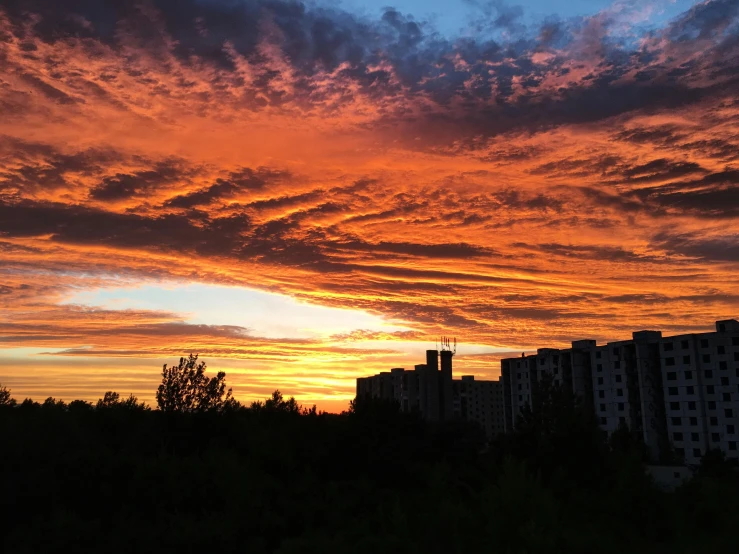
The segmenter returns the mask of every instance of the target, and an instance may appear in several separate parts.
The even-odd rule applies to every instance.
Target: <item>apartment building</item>
[[[485,431],[490,438],[505,431],[504,417],[503,390],[502,382],[475,380],[473,376],[464,376],[459,380],[454,380],[452,366],[453,350],[426,350],[426,364],[415,365],[413,370],[407,371],[403,368],[397,368],[372,376],[357,379],[357,397],[367,396],[397,401],[404,412],[418,411],[427,421],[451,421],[455,420],[476,421]]]
[[[660,331],[641,331],[633,333],[631,340],[618,341],[599,346],[592,340],[575,341],[569,349],[538,349],[537,354],[501,360],[505,430],[515,429],[517,416],[524,405],[533,405],[538,383],[544,373],[592,403],[602,429],[610,434],[622,424],[641,434],[653,459],[660,460],[672,452],[689,464],[697,464],[708,449],[719,448],[729,457],[739,458],[737,429],[739,424],[739,324],[736,320],[716,321],[716,331],[664,337]]]

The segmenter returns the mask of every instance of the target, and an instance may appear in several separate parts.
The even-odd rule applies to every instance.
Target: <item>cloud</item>
[[[237,193],[263,190],[272,181],[285,177],[285,173],[264,168],[253,169],[245,168],[233,173],[224,179],[217,179],[215,183],[204,189],[177,196],[166,201],[164,206],[179,208],[193,208],[197,206],[208,205],[217,200],[234,197]]]
[[[739,238],[736,234],[713,238],[705,238],[692,233],[674,234],[664,232],[656,235],[653,240],[655,244],[673,255],[677,255],[720,262],[728,262],[735,263],[739,262]]]
[[[239,360],[238,383],[247,392],[253,371],[260,392],[271,379],[305,394],[352,396],[354,376],[409,362],[406,342],[457,332],[465,343],[516,351],[541,345],[563,346],[579,335],[618,340],[643,327],[692,330],[709,327],[716,315],[737,312],[736,241],[739,135],[737,1],[703,1],[670,22],[660,22],[635,3],[620,3],[588,17],[534,19],[513,3],[477,2],[478,18],[461,36],[445,38],[430,23],[387,7],[379,17],[361,16],[336,7],[281,0],[127,0],[95,1],[5,0],[0,8],[0,302],[4,348],[44,348],[52,365],[55,350],[93,361],[106,356],[163,358],[193,347],[221,361]],[[331,330],[329,338],[294,342],[260,338],[258,330],[189,323],[184,314],[65,307],[65,299],[78,291],[163,280],[225,284],[288,295],[299,301],[368,312],[409,331]],[[470,357],[467,370],[493,376],[494,358]],[[363,345],[379,339],[394,346],[381,353]]]
[[[179,181],[185,181],[189,175],[182,172],[180,165],[176,160],[169,160],[157,165],[154,169],[130,174],[123,174],[119,173],[113,176],[104,178],[100,184],[93,187],[90,191],[90,197],[95,200],[110,201],[125,200],[145,193],[158,186]]]

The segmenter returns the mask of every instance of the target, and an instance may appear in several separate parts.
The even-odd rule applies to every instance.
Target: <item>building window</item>
[[[602,356],[602,352],[600,351],[596,351],[596,359],[601,359]]]
[[[518,389],[519,391],[522,390],[522,385],[520,382],[518,385]]]
[[[523,398],[522,400],[522,395],[519,395],[518,397],[518,401],[521,402],[522,402]]]
[[[726,429],[727,434],[734,434],[735,430],[735,429],[734,425],[728,425],[727,424]]]
[[[621,388],[617,389],[616,390],[616,395],[620,397],[624,396],[623,395],[623,389],[619,389]]]
[[[734,352],[734,361],[739,361],[739,352]]]
[[[683,439],[683,433],[679,432],[674,432],[673,435],[673,440],[680,441],[684,440]]]
[[[545,365],[545,360],[546,359],[542,358],[540,360],[540,365]]]
[[[693,451],[693,456],[696,457],[701,457],[702,455],[701,449],[699,448],[694,448]]]
[[[711,437],[712,442],[720,442],[720,437],[719,433],[713,433],[712,432]]]
[[[614,347],[613,350],[613,354],[616,356],[620,355],[619,354],[619,347]]]
[[[739,337],[732,337],[732,345],[737,346],[739,346]]]
[[[678,402],[670,402],[670,409],[673,410],[679,410],[680,408],[680,403]]]
[[[598,391],[599,393],[599,398],[603,399],[604,397],[605,399],[605,395],[603,390]]]
[[[620,375],[616,375],[615,378],[615,380],[617,383],[621,383],[622,381],[622,376]]]
[[[734,441],[729,441],[728,444],[728,449],[733,451],[737,450],[737,443]]]
[[[688,340],[685,340],[681,341],[681,348],[683,349],[685,349],[689,348],[689,342]]]
[[[730,402],[731,400],[731,394],[729,393],[723,393],[722,396],[722,401],[725,402]]]
[[[684,449],[682,448],[676,448],[675,451],[676,455],[680,457],[684,457]]]
[[[688,404],[688,410],[693,411],[697,410],[696,409],[696,402],[694,401],[689,401]]]
[[[722,377],[721,380],[721,385],[724,386],[729,386],[729,381],[728,377]]]
[[[684,375],[686,380],[688,380],[693,378],[692,373],[692,371],[688,370],[689,371],[685,371]]]
[[[626,424],[626,418],[622,416],[620,417],[619,418],[619,423],[622,424]]]
[[[726,408],[724,411],[726,419],[727,418],[732,418],[733,416],[733,410],[729,408]]]
[[[715,392],[715,387],[712,385],[708,385],[706,388],[706,393],[709,394],[714,394]]]
[[[710,363],[711,359],[710,355],[708,354],[704,354],[702,357],[702,361],[705,363]]]
[[[668,372],[667,375],[667,380],[675,380],[677,379],[677,375],[676,372]]]
[[[708,409],[711,410],[715,410],[716,408],[716,402],[714,401],[709,401],[708,404]]]
[[[600,372],[602,371],[602,364],[597,364],[597,371]]]
[[[671,420],[672,425],[676,426],[680,426],[681,424],[681,418],[679,417],[672,417]]]
[[[717,417],[713,416],[711,417],[710,418],[710,425],[713,426],[718,426],[718,421]]]
[[[672,351],[673,349],[673,343],[669,342],[665,343],[664,344],[664,351]]]
[[[700,344],[702,348],[707,348],[708,346],[708,340],[706,339],[701,339]]]
[[[600,419],[601,425],[606,425],[607,423],[607,418],[605,417],[601,417]]]
[[[620,369],[620,362],[619,360],[615,360],[614,363],[614,368],[616,369]]]
[[[604,380],[603,377],[598,377],[598,385],[602,385],[604,384]]]
[[[722,370],[726,370],[728,369],[727,362],[725,361],[720,361],[719,364],[719,369]]]
[[[618,409],[619,411],[623,411],[625,409],[625,405],[622,401],[621,403],[618,403]]]
[[[690,417],[689,420],[691,426],[697,426],[698,423],[697,418],[698,417]]]
[[[668,393],[671,397],[672,396],[678,395],[678,387],[669,387],[668,389]]]
[[[717,348],[717,353],[721,355],[725,354],[725,347],[722,345],[718,345]]]
[[[700,441],[699,440],[699,434],[694,432],[695,433],[691,433],[691,441],[696,442]]]
[[[694,387],[692,386],[687,386],[686,389],[686,394],[691,395],[695,394],[694,393]]]
[[[711,378],[713,377],[712,372],[712,370],[706,370],[704,376],[705,374],[705,377],[710,379]]]
[[[668,366],[674,366],[675,364],[675,358],[673,357],[667,357],[669,358],[665,358],[665,365]]]
[[[600,404],[600,410],[601,412],[605,412],[606,410],[606,405],[604,404]]]
[[[689,364],[691,363],[691,359],[689,355],[687,356],[683,356],[683,364]]]

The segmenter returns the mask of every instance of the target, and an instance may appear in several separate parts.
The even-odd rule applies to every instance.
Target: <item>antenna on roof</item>
[[[457,344],[456,337],[454,338],[452,344],[452,340],[448,337],[441,337],[442,351],[448,351],[453,353],[451,354],[456,354]]]

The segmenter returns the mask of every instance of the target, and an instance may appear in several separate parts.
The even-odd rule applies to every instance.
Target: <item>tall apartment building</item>
[[[418,411],[427,421],[450,421],[457,420],[474,421],[480,424],[489,438],[503,432],[505,428],[503,417],[503,389],[500,381],[487,381],[475,380],[473,376],[463,376],[461,380],[454,380],[452,364],[453,351],[444,350],[426,350],[426,364],[416,365],[413,370],[407,371],[403,368],[397,368],[372,376],[357,379],[357,397],[367,396],[397,401],[404,412]]]
[[[537,354],[501,360],[505,414],[504,421],[506,432],[515,429],[517,416],[524,405],[532,405],[542,374],[549,374],[556,381],[593,403],[601,428],[610,433],[623,424],[640,433],[653,458],[658,461],[671,450],[690,464],[697,464],[708,449],[720,449],[730,457],[739,458],[739,323],[735,320],[716,321],[716,331],[664,337],[660,331],[640,331],[632,334],[632,339],[599,346],[592,340],[575,341],[569,349],[538,349]]]

